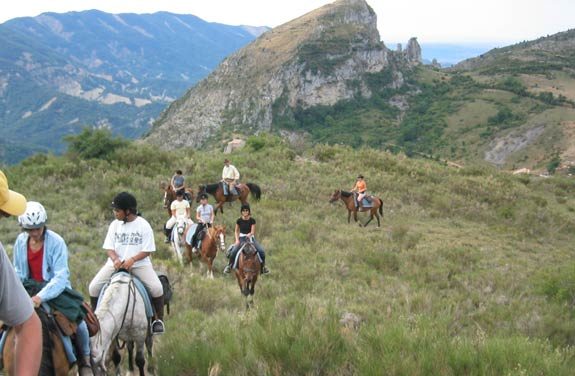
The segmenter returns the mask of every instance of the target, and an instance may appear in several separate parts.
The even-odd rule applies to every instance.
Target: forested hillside
[[[168,272],[176,286],[166,334],[157,338],[155,355],[160,375],[571,375],[574,365],[575,320],[572,309],[575,281],[573,251],[575,216],[575,181],[561,177],[515,176],[472,164],[458,170],[433,160],[418,160],[373,149],[319,145],[303,150],[296,149],[273,136],[250,137],[247,147],[228,156],[241,173],[243,182],[255,182],[263,189],[262,201],[251,201],[252,212],[257,221],[257,235],[268,254],[269,275],[261,277],[256,287],[255,308],[247,313],[234,277],[221,274],[226,260],[218,254],[216,279],[211,281],[174,262],[169,246],[163,243],[161,229],[168,216],[162,206],[161,182],[167,180],[175,169],[182,169],[192,186],[219,181],[224,154],[181,149],[165,152],[140,143],[113,143],[88,132],[81,136],[86,142],[70,142],[75,152],[63,157],[37,155],[5,170],[12,188],[46,205],[50,228],[61,234],[69,244],[73,285],[86,293],[88,283],[106,257],[101,247],[111,215],[110,202],[115,194],[126,189],[137,196],[142,213],[156,230],[157,253],[152,257],[157,268]],[[366,229],[347,222],[342,202],[331,205],[327,202],[334,189],[350,189],[358,173],[365,175],[369,191],[384,199],[384,220],[380,229],[372,222]],[[226,226],[226,244],[233,242],[233,226],[240,211],[236,202],[215,219]],[[9,252],[19,230],[15,218],[0,220],[1,239]]]

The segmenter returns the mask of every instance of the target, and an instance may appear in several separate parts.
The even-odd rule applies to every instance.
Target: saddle
[[[373,207],[373,195],[366,194],[362,200],[362,207],[365,208],[369,208]],[[359,203],[357,199],[358,197],[358,193],[356,192],[354,192],[354,199],[355,207],[357,208],[359,207]]]

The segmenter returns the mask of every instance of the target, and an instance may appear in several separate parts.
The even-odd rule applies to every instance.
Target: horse
[[[198,194],[196,200],[198,203],[202,194],[211,194],[215,199],[217,203],[215,210],[215,214],[217,214],[218,208],[223,215],[223,206],[225,202],[232,202],[239,199],[243,205],[248,204],[247,199],[248,195],[251,193],[255,200],[259,200],[261,196],[261,190],[259,186],[253,183],[237,184],[235,187],[239,193],[238,195],[230,194],[225,197],[222,184],[225,184],[222,182],[212,184],[200,185],[198,189]]]
[[[166,208],[168,212],[168,216],[172,216],[172,212],[170,207],[172,202],[176,199],[176,193],[173,189],[170,183],[164,189],[164,193],[163,206],[165,210]],[[191,204],[193,200],[193,190],[190,188],[185,188],[185,193],[189,198],[188,200]]]
[[[246,297],[246,309],[253,307],[253,297],[255,290],[255,286],[261,269],[261,265],[255,245],[249,241],[246,241],[239,252],[238,259],[238,265],[235,271],[235,275],[242,294]]]
[[[42,357],[39,375],[54,376],[66,376],[71,368],[71,365],[68,360],[65,349],[54,319],[42,308],[36,308],[36,312],[41,320],[42,326]],[[3,335],[7,335],[3,351],[4,370],[10,375],[14,374],[13,372],[14,362],[15,330],[10,330]]]
[[[378,226],[380,228],[380,214],[383,218],[382,206],[383,208],[383,203],[381,199],[375,196],[372,196],[373,207],[360,208],[356,207],[355,202],[355,198],[353,192],[349,192],[341,190],[335,190],[330,199],[329,202],[332,203],[340,199],[344,202],[348,211],[348,222],[349,224],[352,211],[353,213],[355,222],[358,222],[358,218],[357,215],[358,211],[364,212],[369,211],[370,213],[370,219],[362,226],[367,226],[371,220],[375,217],[377,218]],[[362,227],[361,223],[358,224]]]
[[[202,241],[198,257],[207,265],[208,269],[206,276],[211,279],[213,279],[213,262],[217,255],[218,250],[223,251],[225,250],[225,226],[221,225],[216,225],[208,229]],[[191,264],[193,256],[192,246],[186,242],[186,257]],[[188,230],[192,230],[191,226]]]
[[[180,216],[176,219],[176,223],[172,230],[171,241],[172,247],[176,256],[177,260],[183,265],[183,255],[185,248],[184,243],[185,245],[185,234],[188,227],[186,218]]]
[[[106,376],[106,360],[108,352],[112,344],[112,358],[116,369],[116,373],[120,374],[119,364],[121,360],[121,356],[119,352],[119,340],[124,341],[128,349],[128,367],[131,375],[134,371],[133,360],[134,345],[136,349],[136,364],[139,370],[139,375],[144,376],[145,357],[144,348],[148,350],[148,357],[151,361],[153,340],[143,298],[136,286],[132,275],[122,272],[113,275],[108,286],[99,300],[95,313],[100,322],[100,332],[90,339],[91,349],[91,359],[95,376]],[[149,365],[148,369],[151,373],[154,368]]]

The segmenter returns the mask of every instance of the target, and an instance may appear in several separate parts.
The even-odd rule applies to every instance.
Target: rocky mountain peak
[[[147,137],[148,141],[170,148],[185,146],[199,147],[215,137],[227,138],[226,131],[248,134],[271,130],[274,116],[299,106],[303,108],[320,105],[332,105],[339,101],[359,95],[369,97],[371,92],[362,79],[363,74],[379,72],[390,64],[388,58],[389,51],[380,40],[375,13],[365,0],[338,0],[264,33],[253,42],[223,61],[218,68],[169,107],[158,120]]]

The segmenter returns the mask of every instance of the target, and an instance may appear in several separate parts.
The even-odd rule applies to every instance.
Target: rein
[[[128,311],[130,304],[130,297],[132,297],[132,315],[131,319],[133,322],[135,313],[136,297],[137,291],[132,277],[129,282],[120,281],[116,281],[113,283],[121,283],[123,284],[128,283],[128,287],[129,289],[128,294],[128,298],[124,312],[122,316],[122,320],[118,331],[118,335],[116,335],[115,339],[117,347],[121,350],[125,347],[127,340],[120,346],[119,334],[125,323]],[[115,319],[112,314],[113,319]]]

